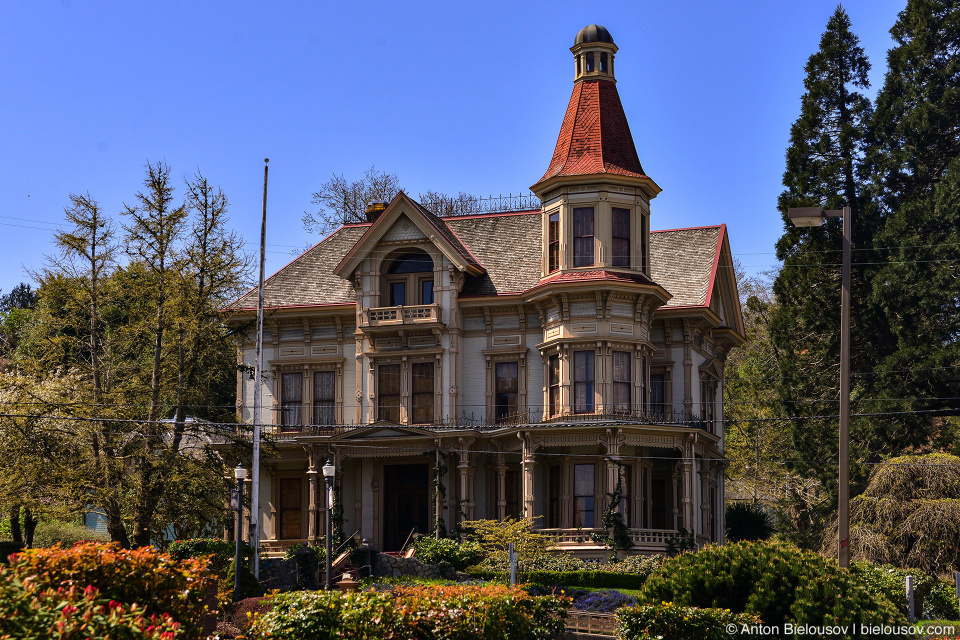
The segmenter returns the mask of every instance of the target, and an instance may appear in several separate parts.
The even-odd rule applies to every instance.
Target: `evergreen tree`
[[[830,416],[838,413],[842,221],[833,217],[820,227],[802,228],[792,226],[786,213],[789,207],[818,206],[834,210],[848,205],[852,211],[855,249],[868,246],[877,222],[861,188],[871,113],[870,101],[857,91],[868,88],[869,63],[842,7],[838,7],[821,39],[820,48],[807,62],[800,116],[792,127],[783,180],[785,188],[778,201],[784,222],[784,233],[777,244],[777,256],[785,263],[773,285],[777,303],[771,317],[770,332],[774,347],[782,354],[780,396],[786,411],[795,418],[791,423],[792,438],[798,459],[815,463],[807,467],[829,488],[836,487],[836,468],[816,462],[837,460],[837,418],[817,419],[803,416]],[[852,336],[853,370],[861,370],[872,360],[877,325],[863,295],[854,297]],[[861,424],[853,443],[861,450],[876,450],[885,446]],[[853,291],[866,290],[864,270],[853,268]]]
[[[874,374],[877,397],[900,399],[883,405],[886,410],[945,410],[955,412],[960,366],[960,118],[960,4],[954,0],[910,0],[891,31],[897,45],[888,54],[889,67],[884,86],[877,99],[876,125],[877,145],[872,157],[886,215],[883,229],[876,239],[882,267],[873,281],[873,299],[890,320],[891,340]],[[952,444],[931,442],[943,428],[942,417],[930,414],[906,415],[890,418],[891,429],[915,446],[939,446]]]

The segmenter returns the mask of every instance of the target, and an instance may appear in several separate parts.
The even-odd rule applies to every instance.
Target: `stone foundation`
[[[439,565],[426,564],[415,558],[401,558],[382,553],[379,553],[374,564],[374,576],[386,576],[390,577],[409,576],[421,578],[449,579],[454,580],[458,579],[458,572],[451,566],[442,571]]]

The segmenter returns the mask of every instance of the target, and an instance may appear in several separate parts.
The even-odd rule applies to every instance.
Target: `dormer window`
[[[594,210],[592,206],[585,208],[575,208],[573,212],[574,232],[574,267],[591,266],[595,264],[594,252],[595,248],[594,235]]]
[[[399,256],[389,266],[386,273],[386,290],[388,306],[421,305],[433,304],[433,291],[434,287],[433,272],[433,262],[428,254],[420,252],[410,252]]]

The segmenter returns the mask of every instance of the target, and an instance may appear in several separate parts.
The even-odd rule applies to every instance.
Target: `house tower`
[[[575,70],[574,85],[552,158],[546,172],[531,189],[543,201],[543,251],[542,278],[553,273],[584,269],[615,269],[650,274],[649,251],[649,203],[661,190],[642,168],[616,86],[614,59],[618,49],[607,29],[596,24],[580,29],[572,48]]]

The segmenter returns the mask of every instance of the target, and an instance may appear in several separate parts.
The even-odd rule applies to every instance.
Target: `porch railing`
[[[565,628],[569,631],[615,637],[617,623],[615,614],[582,611],[575,609],[568,609],[565,624]]]
[[[537,532],[552,538],[557,546],[588,543],[592,541],[591,534],[604,534],[604,530],[600,528],[546,528],[536,530]],[[661,548],[666,546],[670,538],[680,535],[680,531],[659,529],[629,529],[629,536],[634,545],[638,547],[656,547]],[[706,544],[706,536],[698,536],[698,542]]]

